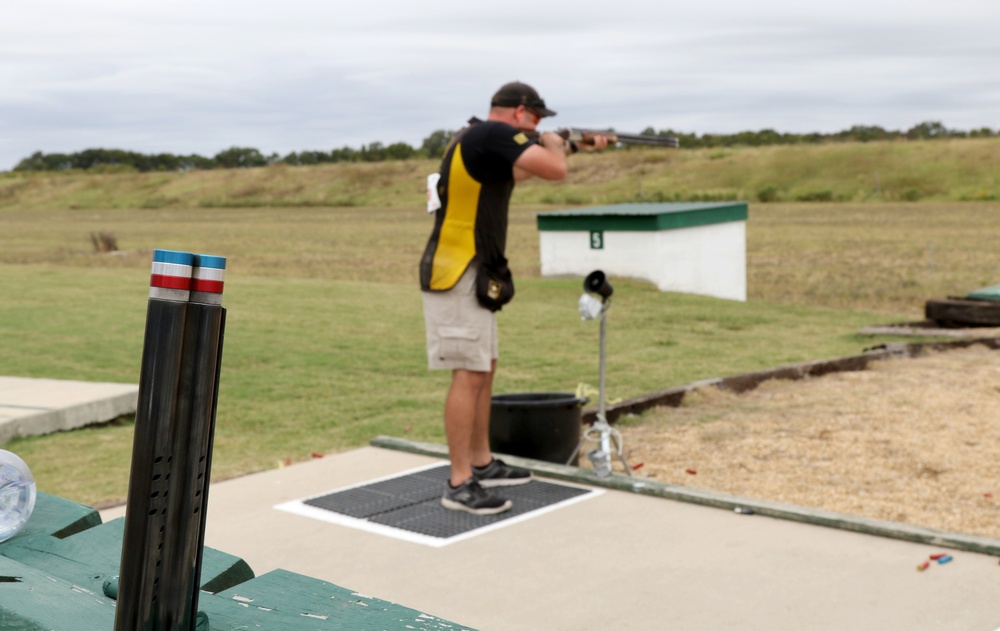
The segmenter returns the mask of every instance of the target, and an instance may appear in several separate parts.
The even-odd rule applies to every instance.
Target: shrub
[[[994,201],[998,199],[997,195],[989,189],[981,188],[971,194],[966,193],[960,196],[960,201]]]
[[[774,185],[768,185],[757,192],[757,200],[764,203],[776,202],[779,198],[778,188]]]

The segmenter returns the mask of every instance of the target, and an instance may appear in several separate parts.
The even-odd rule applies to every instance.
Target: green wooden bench
[[[55,496],[39,493],[31,519],[16,536],[0,544],[0,629],[15,631],[112,631],[114,626],[118,576],[124,530],[124,517],[103,524],[96,510]],[[318,629],[362,631],[366,630],[469,629],[409,608],[359,594],[333,584],[284,570],[275,570],[257,578],[243,559],[206,547],[203,552],[199,606],[200,620],[196,631],[228,631],[259,629],[296,631]]]

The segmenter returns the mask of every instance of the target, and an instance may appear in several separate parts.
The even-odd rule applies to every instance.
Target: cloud
[[[0,169],[35,151],[76,151],[92,146],[211,155],[229,146],[255,146],[265,153],[400,141],[416,144],[436,129],[456,129],[470,114],[484,115],[490,94],[503,83],[516,78],[533,83],[559,115],[556,124],[607,125],[629,131],[651,126],[700,133],[772,128],[782,131],[836,131],[860,123],[901,129],[925,120],[941,120],[951,128],[998,127],[1000,83],[992,66],[1000,56],[1000,4],[985,1],[855,0],[816,4],[776,0],[754,3],[720,0],[680,4],[648,0],[607,2],[557,0],[510,13],[482,3],[442,0],[429,5],[398,0],[374,0],[350,6],[316,0],[287,0],[283,4],[256,0],[179,0],[169,3],[136,3],[125,0],[10,0],[0,27],[0,114],[10,130],[0,138]]]

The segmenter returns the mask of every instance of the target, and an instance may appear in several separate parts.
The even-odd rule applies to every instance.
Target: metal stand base
[[[608,477],[612,472],[612,463],[611,442],[614,441],[614,450],[628,475],[633,476],[632,470],[623,454],[623,440],[620,433],[609,425],[603,415],[599,414],[598,419],[591,427],[586,430],[580,442],[566,463],[573,464],[584,443],[588,441],[598,442],[599,447],[588,452],[587,457],[591,462],[597,477]]]
[[[611,441],[615,443],[615,452],[623,465],[627,474],[632,477],[632,471],[623,454],[623,440],[620,432],[610,427],[606,419],[605,375],[606,335],[606,312],[609,306],[609,300],[605,298],[600,315],[600,352],[599,375],[599,410],[596,422],[584,432],[580,442],[568,460],[567,464],[574,463],[584,443],[589,440],[599,443],[599,448],[590,451],[587,455],[593,466],[597,477],[606,477],[610,475],[612,462]]]

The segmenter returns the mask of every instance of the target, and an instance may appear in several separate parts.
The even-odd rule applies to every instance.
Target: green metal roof
[[[537,217],[538,229],[544,231],[590,231],[595,230],[618,231],[651,231],[670,230],[728,222],[745,221],[748,215],[748,206],[746,202],[700,202],[696,203],[645,203],[623,204],[541,213]]]

